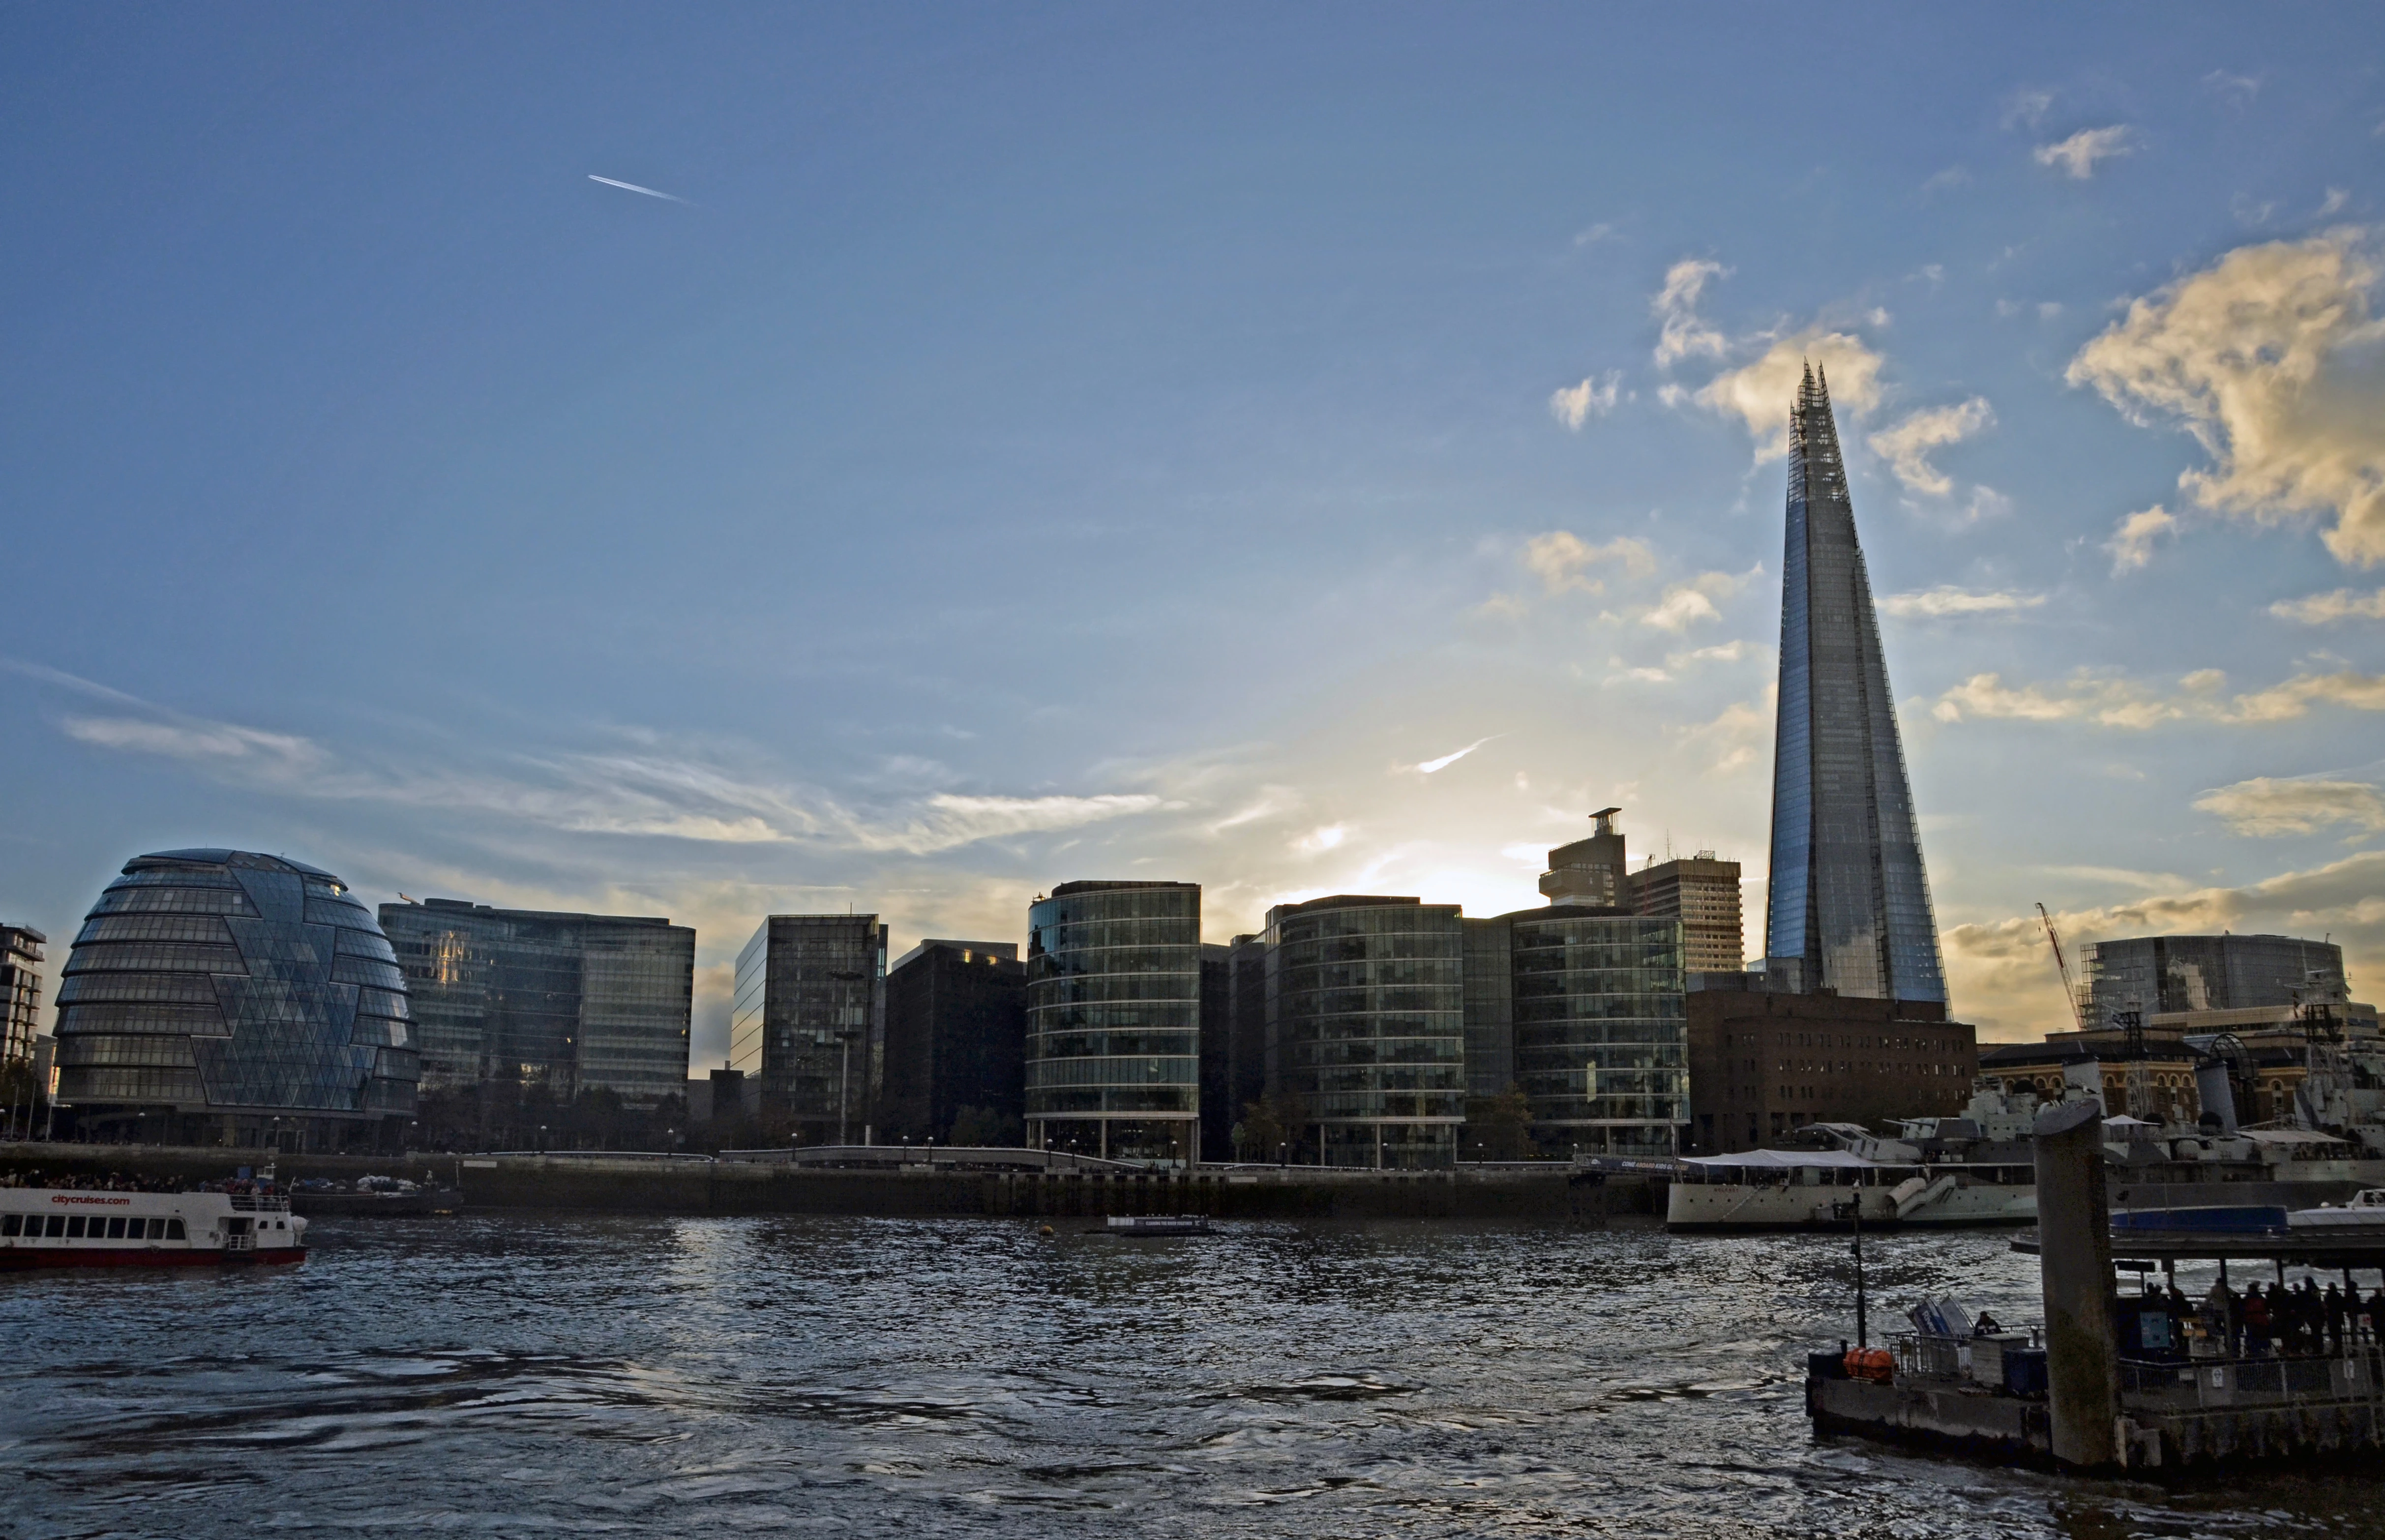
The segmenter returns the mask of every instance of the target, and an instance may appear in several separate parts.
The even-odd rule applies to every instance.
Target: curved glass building
[[[1533,1123],[1542,1135],[1590,1154],[1672,1155],[1690,1116],[1680,921],[1567,905],[1505,916],[1510,929],[1515,1079],[1531,1103]]]
[[[318,1149],[379,1142],[414,1113],[419,1063],[410,1037],[407,993],[390,944],[371,914],[332,874],[281,857],[207,848],[138,856],[102,894],[75,939],[57,995],[58,1105],[81,1137]]]
[[[1271,1019],[1276,1023],[1282,1087],[1300,1109],[1304,1161],[1328,1165],[1408,1169],[1453,1165],[1466,1096],[1463,927],[1458,905],[1426,905],[1415,899],[1342,895],[1277,908],[1268,914],[1267,986]]]
[[[1029,1144],[1117,1159],[1187,1163],[1198,1159],[1200,992],[1200,887],[1190,883],[1085,881],[1063,884],[1030,907],[1026,990],[1025,1113]]]

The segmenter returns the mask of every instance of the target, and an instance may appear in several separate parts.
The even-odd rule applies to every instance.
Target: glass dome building
[[[282,857],[202,848],[137,856],[101,895],[73,943],[56,999],[58,1131],[92,1139],[320,1149],[382,1143],[414,1114],[418,1071],[405,984],[391,947],[371,913],[331,874]]]

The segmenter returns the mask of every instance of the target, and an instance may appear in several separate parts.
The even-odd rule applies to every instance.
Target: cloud
[[[1414,767],[1420,774],[1429,776],[1434,774],[1465,758],[1500,735],[1492,735],[1477,740],[1451,753],[1421,763]]]
[[[2134,680],[2081,671],[2057,685],[2005,686],[1998,673],[1980,673],[1942,693],[1931,706],[1931,714],[1942,723],[1994,719],[2048,722],[2077,722],[2139,731],[2171,722],[2200,722],[2225,725],[2262,725],[2301,718],[2317,704],[2363,711],[2385,711],[2385,677],[2347,670],[2327,675],[2304,674],[2260,690],[2226,696],[2226,676],[2217,670],[2203,670],[2182,677],[2177,693],[2163,693]]]
[[[2277,601],[2268,607],[2270,615],[2308,625],[2323,625],[2349,619],[2385,619],[2385,590],[2364,593],[2345,589],[2299,599]]]
[[[1945,584],[1929,590],[1892,595],[1877,602],[1878,613],[1900,618],[1940,618],[1989,615],[2007,615],[2042,606],[2047,602],[2044,594],[2009,591],[1973,591]]]
[[[2326,217],[2340,212],[2349,202],[2351,192],[2345,188],[2330,187],[2326,190],[2323,201],[2316,211],[2318,217]]]
[[[2203,78],[2204,84],[2232,105],[2239,106],[2250,106],[2263,84],[2262,77],[2236,74],[2215,68]]]
[[[2363,833],[2385,832],[2385,799],[2375,786],[2358,781],[2257,777],[2204,792],[2191,805],[2222,819],[2235,834],[2257,837],[2308,835],[2337,825],[2349,825]]]
[[[1655,554],[1639,540],[1622,535],[1592,546],[1568,531],[1555,530],[1535,536],[1527,542],[1524,557],[1526,567],[1542,578],[1546,591],[1554,595],[1574,588],[1593,594],[1603,591],[1603,583],[1586,575],[1591,567],[1609,563],[1618,565],[1630,576],[1645,576],[1655,569]]]
[[[2117,523],[2113,536],[2104,545],[2112,557],[2112,570],[2115,576],[2143,568],[2150,564],[2154,545],[2158,540],[2176,536],[2179,521],[2158,504],[2151,508],[2125,515]]]
[[[1933,497],[1945,497],[1953,491],[1953,481],[1928,462],[1930,451],[1962,441],[1993,425],[1995,417],[1989,402],[1978,396],[1957,404],[1918,411],[1867,440],[1871,450],[1887,461],[1893,474],[1906,488]]]
[[[1882,357],[1852,334],[1811,329],[1772,340],[1762,355],[1742,366],[1720,374],[1695,393],[1694,401],[1718,414],[1741,417],[1754,441],[1757,464],[1786,456],[1789,439],[1789,415],[1806,364],[1810,361],[1827,375],[1835,409],[1842,414],[1864,415],[1877,405]]]
[[[1667,367],[1685,358],[1700,355],[1725,356],[1728,345],[1722,334],[1697,317],[1696,306],[1708,281],[1729,275],[1729,270],[1717,262],[1683,258],[1667,270],[1663,288],[1651,304],[1652,313],[1661,320],[1660,336],[1653,355],[1659,367]]]
[[[1668,655],[1667,660],[1667,667],[1678,669],[1692,664],[1705,662],[1735,663],[1743,660],[1755,650],[1745,640],[1735,640],[1729,642],[1700,648]]]
[[[1747,578],[1721,572],[1708,572],[1664,589],[1657,603],[1638,616],[1641,624],[1679,634],[1693,623],[1721,618],[1714,601],[1728,597],[1745,585]]]
[[[1599,243],[1616,238],[1618,232],[1615,223],[1602,221],[1576,233],[1571,243],[1578,249]]]
[[[628,191],[665,201],[683,204],[688,201],[672,194],[643,186],[590,173],[588,180],[617,189]]]
[[[2054,104],[2054,93],[2044,90],[2026,89],[2015,93],[2008,100],[2001,120],[2002,126],[2007,129],[2023,125],[2031,128],[2039,126]]]
[[[1314,854],[1332,851],[1342,845],[1349,832],[1347,825],[1335,824],[1317,827],[1292,841],[1292,848],[1300,853]]]
[[[2092,178],[2098,161],[2125,156],[2134,152],[2134,131],[2125,124],[2083,130],[2058,143],[2037,146],[2032,156],[2040,166],[2059,167],[2070,179],[2083,180]]]
[[[317,744],[303,737],[268,732],[219,722],[162,721],[145,717],[68,717],[61,725],[69,737],[94,746],[196,762],[241,762],[260,776],[276,780],[310,774],[328,763],[328,756]]]
[[[1560,389],[1552,394],[1548,404],[1553,416],[1569,430],[1579,431],[1589,417],[1604,416],[1612,411],[1618,400],[1620,371],[1609,371],[1602,383],[1587,378],[1575,386]]]
[[[2369,317],[2369,297],[2379,272],[2345,233],[2295,242],[2277,242],[2237,248],[2211,267],[2131,304],[2124,318],[2083,347],[2066,371],[2072,385],[2091,385],[2140,427],[2173,422],[2193,436],[2214,463],[2210,470],[2190,467],[2178,478],[2180,487],[2204,508],[2266,526],[2309,515],[2334,515],[2323,538],[2339,561],[2366,567],[2385,559],[2385,379],[2377,345],[2385,334]]]
[[[1963,166],[1957,165],[1943,168],[1929,177],[1921,184],[1921,191],[1925,193],[1946,190],[1967,183],[1972,180],[1970,172]]]
[[[1772,740],[1775,725],[1777,685],[1772,685],[1758,702],[1732,702],[1708,722],[1680,730],[1684,741],[1710,756],[1705,775],[1717,778],[1729,776],[1754,765]]]

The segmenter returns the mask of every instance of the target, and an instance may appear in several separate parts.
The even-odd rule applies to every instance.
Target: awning
[[[1685,1158],[1685,1163],[1707,1167],[1749,1167],[1773,1169],[1819,1168],[1874,1168],[1879,1163],[1846,1151],[1792,1151],[1759,1149],[1737,1154]]]
[[[2258,1143],[2288,1147],[2344,1145],[2349,1142],[2314,1130],[2288,1129],[2240,1128],[2239,1136]]]

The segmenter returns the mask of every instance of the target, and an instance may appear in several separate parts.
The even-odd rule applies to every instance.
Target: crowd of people
[[[2224,1281],[2215,1282],[2198,1306],[2176,1286],[2150,1285],[2146,1298],[2163,1303],[2172,1319],[2171,1341],[2183,1343],[2191,1335],[2225,1344],[2228,1357],[2249,1358],[2341,1354],[2347,1346],[2385,1342],[2385,1278],[2374,1293],[2364,1297],[2357,1286],[2329,1281],[2323,1288],[2307,1276],[2296,1285],[2254,1283],[2240,1295]]]
[[[48,1173],[38,1169],[0,1174],[0,1187],[65,1190],[156,1193],[174,1193],[185,1190],[182,1183],[170,1178],[110,1172],[102,1175],[84,1173]]]

